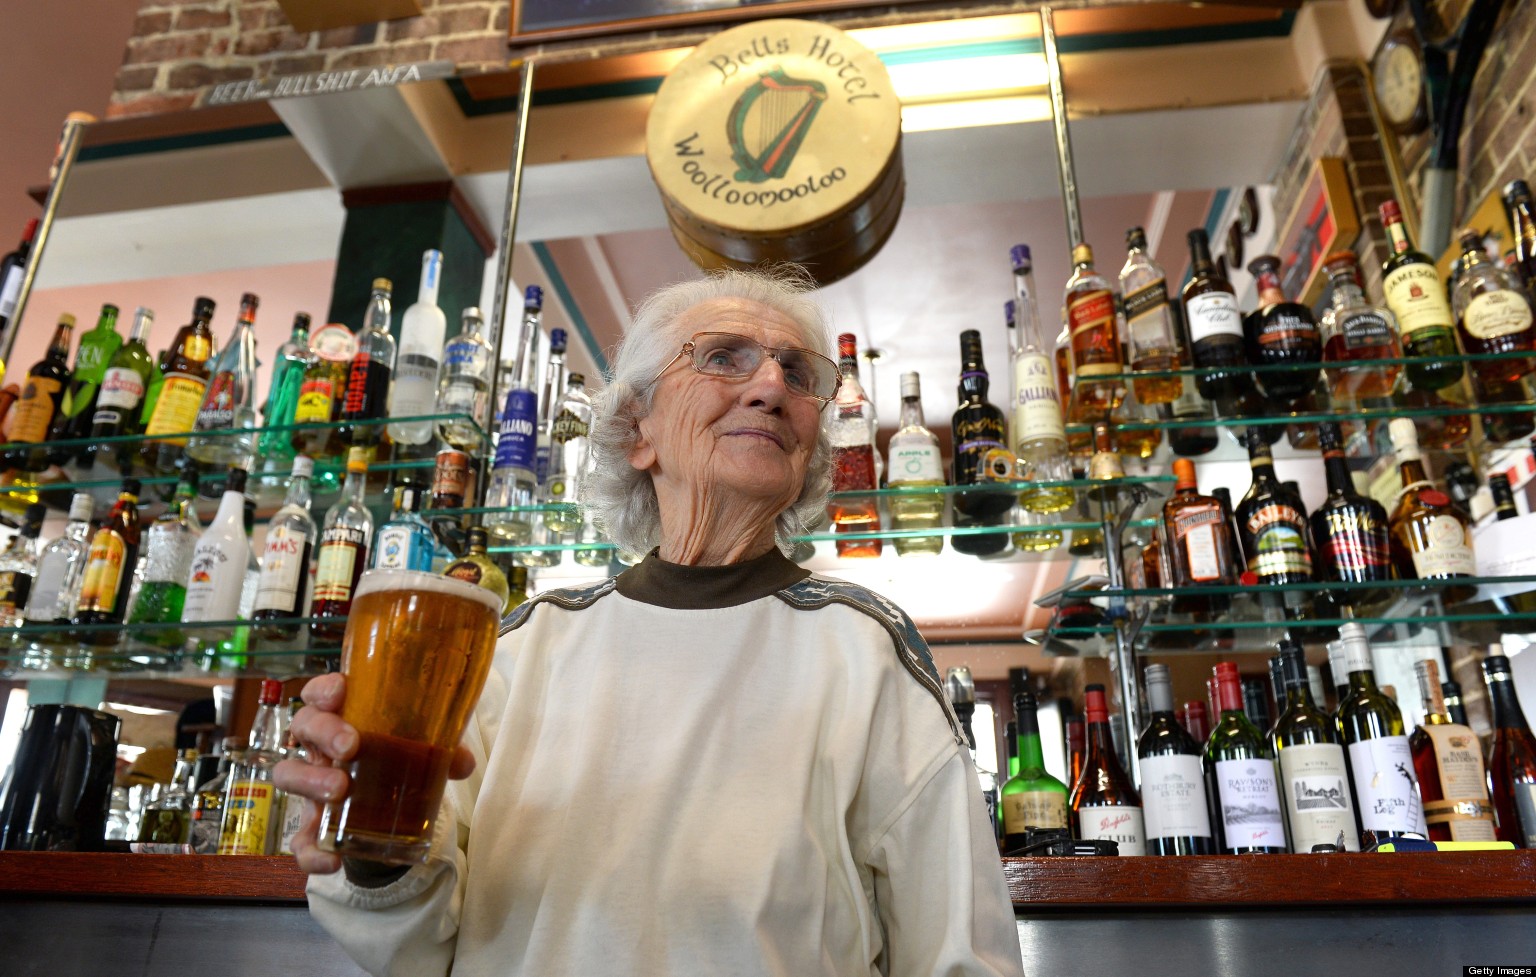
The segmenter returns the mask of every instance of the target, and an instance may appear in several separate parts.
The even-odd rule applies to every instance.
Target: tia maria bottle
[[[1219,716],[1207,742],[1204,759],[1207,792],[1212,810],[1211,824],[1216,834],[1216,847],[1222,854],[1284,854],[1287,848],[1275,767],[1261,731],[1246,715],[1238,666],[1232,662],[1219,662],[1213,670]]]
[[[976,330],[964,330],[960,337],[962,369],[958,393],[960,404],[952,419],[954,450],[954,484],[959,487],[1011,480],[1013,471],[1012,454],[1006,448],[1006,424],[1003,413],[987,400],[989,378],[983,359],[980,333]],[[1001,526],[1014,503],[1014,495],[1007,490],[977,490],[955,493],[956,526]],[[988,555],[1000,552],[1008,546],[1007,533],[954,535],[950,543],[956,551],[973,555]]]
[[[1085,690],[1085,705],[1087,746],[1082,771],[1072,790],[1070,804],[1080,839],[1106,839],[1118,842],[1120,856],[1146,855],[1146,835],[1140,797],[1121,766],[1114,751],[1104,686],[1090,683]]]
[[[1155,663],[1146,667],[1144,674],[1150,718],[1137,743],[1148,855],[1195,855],[1215,853],[1203,773],[1200,744],[1176,721],[1168,666]]]

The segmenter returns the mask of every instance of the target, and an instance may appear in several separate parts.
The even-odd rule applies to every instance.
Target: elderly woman
[[[590,587],[549,591],[522,605],[505,623],[491,674],[457,760],[427,864],[404,869],[341,860],[314,847],[313,816],[293,846],[309,880],[311,914],[373,974],[677,977],[716,975],[1016,975],[1022,972],[1015,922],[968,752],[921,637],[901,610],[861,587],[814,578],[781,551],[826,504],[829,451],[818,421],[840,383],[825,323],[795,277],[732,273],[666,288],[641,306],[594,413],[595,470],[584,495],[616,543],[650,556],[615,578]],[[312,680],[292,731],[316,755],[346,761],[358,739],[336,714],[345,691],[339,675]],[[289,759],[277,768],[278,785],[320,802],[346,792],[345,772]]]

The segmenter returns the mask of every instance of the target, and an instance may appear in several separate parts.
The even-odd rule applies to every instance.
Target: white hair
[[[833,358],[830,330],[819,305],[808,294],[817,286],[799,266],[787,265],[756,271],[717,270],[704,279],[676,283],[652,293],[639,306],[615,356],[611,379],[593,400],[593,418],[589,433],[592,463],[585,476],[580,498],[610,539],[625,550],[643,554],[660,543],[660,509],[650,473],[634,468],[628,456],[638,438],[638,422],[650,412],[654,394],[653,379],[675,358],[688,338],[679,322],[687,311],[710,300],[737,299],[758,302],[790,318],[800,333],[802,346]],[[788,538],[805,533],[823,518],[831,485],[831,448],[824,429],[820,425],[799,497],[775,519],[776,542],[786,554],[792,548]]]

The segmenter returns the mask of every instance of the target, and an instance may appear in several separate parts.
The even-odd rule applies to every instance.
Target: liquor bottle
[[[1415,671],[1426,716],[1423,723],[1411,734],[1410,743],[1430,838],[1435,841],[1496,841],[1493,806],[1490,802],[1481,746],[1476,734],[1464,724],[1454,723],[1447,713],[1440,684],[1438,663],[1432,659],[1421,659],[1415,663]]]
[[[302,828],[308,806],[308,800],[297,794],[282,792],[282,812],[277,849],[279,855],[292,855],[292,841]],[[309,751],[299,742],[292,732],[295,715],[303,704],[302,698],[296,696],[289,699],[285,727],[287,731],[282,752],[284,758],[310,759]]]
[[[1112,501],[1118,489],[1117,484],[1125,475],[1120,455],[1109,423],[1100,421],[1093,425],[1094,447],[1088,471],[1088,480],[1096,484],[1087,491],[1089,497],[1100,502]]]
[[[119,312],[117,305],[103,304],[96,327],[82,334],[76,353],[74,368],[63,397],[50,425],[48,437],[49,442],[88,438],[91,432],[99,392],[111,360],[124,341],[116,329]],[[51,445],[46,457],[51,464],[62,465],[75,458],[88,455],[82,445],[65,446]]]
[[[137,507],[140,485],[137,479],[129,478],[123,481],[119,497],[107,520],[93,535],[87,554],[87,560],[72,622],[77,625],[99,625],[120,624],[124,620],[132,575],[137,562],[140,543],[141,529]],[[109,646],[117,642],[119,636],[116,630],[103,628],[86,633],[83,641],[98,646]]]
[[[1448,680],[1441,683],[1442,695],[1446,713],[1452,722],[1465,726],[1471,726],[1467,715],[1462,698],[1462,691],[1460,685],[1453,680]]]
[[[1416,427],[1410,418],[1394,418],[1389,423],[1389,432],[1400,470],[1402,490],[1389,522],[1392,560],[1398,578],[1406,580],[1449,581],[1459,577],[1475,577],[1476,569],[1468,517],[1446,494],[1436,489],[1426,475],[1418,447]],[[1442,594],[1450,603],[1464,600],[1472,595],[1474,588],[1464,585],[1446,587]]]
[[[588,462],[592,404],[585,390],[585,376],[579,373],[571,373],[565,379],[564,394],[558,392],[550,429],[551,446],[548,465],[541,491],[541,502],[546,505],[561,505],[565,507],[546,511],[542,514],[545,525],[559,535],[579,532],[582,524],[579,493],[580,477]]]
[[[1112,283],[1094,269],[1092,248],[1084,242],[1072,248],[1073,270],[1064,290],[1062,317],[1072,371],[1072,391],[1067,421],[1075,423],[1091,422],[1118,408],[1124,388],[1118,379],[1103,379],[1122,372],[1123,362],[1116,321],[1115,299]],[[1069,437],[1069,450],[1086,450],[1087,444],[1074,445]]]
[[[901,375],[901,412],[897,430],[888,443],[889,468],[888,487],[910,493],[893,495],[889,503],[894,529],[905,531],[940,528],[943,521],[945,502],[942,494],[930,490],[945,485],[944,470],[937,437],[924,425],[919,376],[915,371]],[[942,536],[897,537],[893,543],[899,556],[941,553],[944,541]]]
[[[1416,389],[1438,390],[1457,382],[1463,375],[1463,365],[1454,359],[1458,352],[1453,315],[1433,260],[1414,248],[1404,223],[1399,205],[1394,199],[1380,204],[1379,213],[1390,242],[1391,255],[1383,265],[1383,287],[1387,306],[1396,318],[1404,356],[1417,361],[1407,365],[1406,374]]]
[[[1271,698],[1267,693],[1265,679],[1255,676],[1240,679],[1244,713],[1259,731],[1267,731],[1273,724]],[[1283,700],[1283,682],[1272,683],[1278,690],[1279,697]]]
[[[501,416],[490,478],[484,505],[493,510],[487,517],[487,527],[492,536],[504,543],[521,544],[528,540],[532,528],[527,512],[505,511],[533,505],[537,490],[536,469],[537,397],[534,386],[542,307],[542,289],[538,286],[527,286],[518,347],[519,357]]]
[[[945,684],[951,704],[965,736],[973,767],[976,771],[989,823],[997,837],[998,843],[1002,844],[998,785],[996,774],[978,764],[976,742],[972,722],[976,706],[974,681],[969,668],[963,665],[948,667],[945,678]]]
[[[1014,708],[1017,726],[1018,771],[1003,784],[1000,795],[1004,837],[1003,852],[1013,851],[1025,843],[1027,828],[1052,829],[1068,829],[1068,787],[1047,771],[1044,763],[1035,695],[1030,690],[1024,690],[1014,695]]]
[[[1345,757],[1338,729],[1331,718],[1316,706],[1310,689],[1302,647],[1289,635],[1280,642],[1280,654],[1287,702],[1271,733],[1280,774],[1281,794],[1285,804],[1292,848],[1298,853],[1310,853],[1315,845],[1336,845],[1343,837],[1343,851],[1359,851],[1359,843]]]
[[[1003,770],[1009,778],[1017,775],[1019,767],[1019,760],[1017,743],[1018,733],[1018,725],[1017,720],[1010,720],[1005,724],[1004,733],[1005,754]]]
[[[550,333],[550,351],[543,370],[543,382],[538,404],[535,446],[535,500],[540,506],[564,499],[551,500],[548,483],[551,463],[552,428],[557,404],[562,397],[565,374],[566,331],[555,327]],[[549,546],[561,543],[560,532],[556,525],[564,522],[557,511],[533,513],[530,518],[530,545]],[[540,549],[515,554],[514,561],[525,566],[553,566],[561,560],[561,552],[553,549]],[[559,488],[562,497],[566,486],[561,456],[562,471]]]
[[[1536,295],[1536,210],[1533,206],[1530,189],[1525,180],[1513,180],[1503,187],[1502,200],[1514,239],[1514,270],[1524,284],[1528,294]],[[0,318],[3,318],[3,306],[0,306]],[[4,322],[0,321],[0,331]]]
[[[376,422],[386,418],[389,392],[396,358],[396,342],[390,333],[392,284],[389,279],[378,278],[373,281],[371,295],[363,329],[356,336],[356,350],[350,364],[339,419],[348,423],[342,426],[341,435],[349,444],[371,447],[378,445],[386,426]]]
[[[1503,354],[1536,352],[1536,318],[1532,311],[1531,301],[1521,281],[1513,274],[1490,260],[1484,250],[1481,232],[1469,229],[1462,232],[1460,242],[1465,270],[1454,286],[1452,306],[1462,349],[1468,354]],[[1523,357],[1471,363],[1475,388],[1484,383],[1518,384],[1520,378],[1536,369],[1536,360]]]
[[[239,740],[226,737],[222,742],[216,768],[212,775],[200,781],[192,797],[190,842],[195,854],[217,855],[223,821],[223,804],[231,768],[243,758],[244,752]],[[207,758],[200,757],[199,768],[201,772]]]
[[[1260,585],[1281,585],[1311,582],[1312,562],[1307,543],[1307,525],[1302,502],[1299,496],[1276,478],[1271,450],[1262,438],[1250,435],[1248,443],[1252,479],[1249,489],[1237,506],[1236,518],[1247,570],[1255,575]],[[1285,594],[1286,598],[1302,596],[1294,594]]]
[[[1068,775],[1067,782],[1069,787],[1075,786],[1081,775],[1086,756],[1086,725],[1083,717],[1070,717],[1064,722],[1068,761]]]
[[[291,431],[290,442],[292,449],[317,461],[331,461],[338,457],[346,445],[339,427],[322,427],[340,419],[350,367],[357,350],[357,340],[351,329],[341,323],[329,323],[314,330],[310,336],[309,347],[313,357],[305,371],[291,421],[295,425],[317,425]]]
[[[187,782],[193,778],[198,755],[197,750],[189,748],[178,753],[171,780],[164,784],[157,784],[143,815],[137,842],[181,846],[189,843],[191,829],[190,810],[192,789]]]
[[[483,334],[483,317],[479,308],[469,307],[463,310],[461,331],[442,350],[437,381],[436,412],[441,415],[462,415],[437,422],[439,436],[451,446],[461,450],[479,450],[487,427],[494,359],[493,352]]]
[[[1109,839],[1119,842],[1119,855],[1146,855],[1146,836],[1140,799],[1116,756],[1109,723],[1104,685],[1090,684],[1085,687],[1086,751],[1082,771],[1071,792],[1070,806],[1077,828],[1077,837],[1084,839]]]
[[[1277,778],[1264,736],[1245,711],[1243,689],[1236,663],[1222,661],[1214,666],[1219,716],[1207,742],[1204,757],[1204,770],[1217,851],[1223,854],[1282,854],[1288,851]]]
[[[219,855],[269,855],[275,853],[281,820],[281,809],[271,770],[281,758],[282,726],[280,710],[282,683],[271,678],[261,682],[258,711],[252,725],[248,747],[241,760],[231,764],[222,809],[223,821],[218,848]]]
[[[420,515],[421,489],[414,484],[406,483],[395,487],[392,514],[379,530],[374,541],[371,567],[379,569],[405,569],[430,572],[435,548],[434,538],[430,527]]]
[[[1232,524],[1219,498],[1199,494],[1194,466],[1188,459],[1178,458],[1172,463],[1177,481],[1175,494],[1165,502],[1162,515],[1165,564],[1168,571],[1167,587],[1178,588],[1236,584],[1238,575],[1234,554]],[[1220,611],[1231,603],[1228,595],[1180,594],[1173,597],[1172,609],[1180,613],[1208,614]]]
[[[1187,232],[1192,261],[1192,277],[1183,287],[1181,298],[1190,339],[1194,366],[1201,368],[1241,367],[1245,365],[1243,320],[1232,286],[1212,262],[1208,236],[1203,228]],[[1229,402],[1237,399],[1250,377],[1248,371],[1240,369],[1213,369],[1197,376],[1195,382],[1200,395],[1213,402]]]
[[[1180,380],[1182,393],[1172,406],[1169,416],[1179,424],[1168,429],[1168,445],[1175,455],[1188,458],[1197,457],[1208,453],[1219,446],[1219,437],[1213,424],[1215,417],[1214,407],[1197,392],[1193,376],[1185,375]]]
[[[1488,754],[1488,771],[1492,789],[1491,796],[1497,819],[1497,838],[1524,848],[1536,848],[1536,742],[1519,703],[1508,658],[1501,654],[1490,654],[1481,664],[1492,707],[1494,732]],[[1491,651],[1502,651],[1496,645]]]
[[[1257,371],[1253,376],[1264,397],[1278,406],[1290,407],[1310,393],[1318,378],[1318,370],[1306,368],[1322,360],[1323,344],[1321,332],[1310,308],[1285,298],[1281,286],[1281,259],[1273,255],[1263,255],[1250,262],[1247,269],[1255,276],[1259,292],[1259,308],[1245,319],[1244,326],[1248,361],[1256,366],[1288,367],[1283,370]]]
[[[368,565],[369,546],[373,537],[373,519],[363,501],[367,469],[366,449],[355,445],[349,452],[341,497],[327,511],[323,521],[317,554],[313,601],[310,616],[319,620],[310,626],[315,636],[329,640],[339,640],[343,634],[355,587],[362,572]]]
[[[94,464],[112,468],[124,467],[132,451],[130,445],[119,443],[101,443],[109,439],[135,435],[142,429],[140,414],[154,365],[146,344],[147,335],[153,324],[153,311],[140,306],[136,311],[127,341],[121,344],[112,355],[100,383],[87,435],[95,443],[86,449]]]
[[[474,526],[467,531],[467,550],[464,556],[450,563],[443,572],[444,576],[453,577],[478,585],[500,597],[503,605],[503,614],[511,611],[508,578],[487,554],[488,535],[484,527]]]
[[[1392,312],[1369,302],[1361,285],[1357,256],[1351,250],[1329,254],[1323,263],[1331,288],[1331,306],[1324,312],[1321,323],[1324,345],[1323,358],[1329,393],[1333,398],[1346,401],[1391,396],[1403,368],[1398,364],[1378,361],[1402,358],[1397,320]]]
[[[877,497],[860,494],[877,488],[875,435],[878,428],[873,405],[867,396],[859,379],[855,336],[849,332],[838,335],[839,363],[842,379],[830,410],[824,413],[826,433],[832,448],[833,492],[838,495],[828,503],[828,513],[837,534],[877,532],[881,529]],[[835,543],[839,557],[878,557],[883,550],[880,539],[840,540]]]
[[[300,455],[293,460],[292,472],[283,505],[269,521],[264,546],[264,552],[255,597],[253,619],[259,623],[258,637],[273,641],[286,641],[296,638],[302,626],[282,621],[305,616],[313,580],[312,553],[319,534],[310,510],[311,498],[310,480],[314,463],[306,456]]]
[[[242,583],[251,555],[244,528],[245,488],[247,473],[237,466],[229,469],[223,494],[216,514],[195,544],[186,587],[182,620],[188,624],[213,621],[230,621],[238,619]],[[214,632],[203,629],[204,633],[222,635],[224,631]]]
[[[1172,688],[1167,665],[1151,664],[1144,671],[1149,719],[1135,746],[1139,760],[1147,855],[1194,855],[1215,853],[1210,814],[1202,770],[1202,746],[1174,717]]]
[[[85,567],[89,546],[87,539],[95,502],[88,492],[80,491],[73,496],[64,533],[44,546],[38,559],[36,572],[24,613],[26,623],[38,625],[67,625],[72,618]]]
[[[235,331],[214,362],[209,383],[192,429],[200,435],[187,439],[186,454],[203,465],[215,468],[238,466],[249,470],[254,460],[254,429],[257,425],[254,397],[256,363],[255,314],[260,300],[253,293],[244,293],[242,297]]]
[[[1127,230],[1127,260],[1119,276],[1131,370],[1138,372],[1166,373],[1177,370],[1185,365],[1181,337],[1170,306],[1164,270],[1148,253],[1144,229],[1138,226]],[[1182,382],[1178,376],[1137,377],[1133,382],[1136,398],[1144,405],[1173,403],[1182,393]]]
[[[443,261],[442,252],[430,248],[422,254],[422,268],[417,301],[405,309],[401,320],[399,350],[389,397],[389,416],[396,418],[431,416],[434,410],[439,361],[446,334],[446,317],[437,304]],[[389,424],[389,436],[398,444],[425,445],[434,435],[434,422],[429,421]]]
[[[194,551],[203,530],[195,510],[197,480],[195,466],[185,463],[172,502],[145,532],[145,553],[143,581],[129,618],[131,624],[175,624],[181,622]],[[179,629],[150,629],[138,637],[145,642],[171,648],[180,647],[185,636]]]
[[[1018,461],[1017,477],[1030,482],[1057,482],[1070,480],[1071,470],[1063,418],[1063,401],[1049,345],[1040,320],[1029,248],[1023,244],[1012,247],[1010,254],[1014,277],[1015,342],[1011,357],[1013,416],[1013,448]],[[1046,485],[1027,488],[1019,493],[1019,501],[1028,511],[1045,514],[1062,511],[1075,502],[1071,487]]]
[[[1204,744],[1209,737],[1210,729],[1209,716],[1206,703],[1196,700],[1184,703],[1184,716],[1182,724],[1197,744]]]
[[[245,543],[245,565],[240,576],[235,618],[243,622],[251,620],[254,614],[255,600],[261,573],[254,537],[256,502],[246,496],[242,501],[242,527]],[[222,634],[217,642],[203,644],[200,666],[206,671],[248,668],[251,662],[248,654],[251,642],[251,629],[249,624],[241,624]]]
[[[195,300],[192,320],[179,330],[162,358],[160,384],[151,386],[145,397],[144,439],[140,447],[140,462],[147,469],[164,474],[174,472],[187,439],[167,436],[191,431],[194,427],[209,383],[208,361],[213,353],[213,340],[209,325],[215,306],[213,300],[200,296]]]
[[[1340,700],[1334,717],[1347,750],[1364,842],[1378,844],[1399,837],[1425,838],[1427,830],[1416,781],[1412,754],[1398,705],[1377,688],[1371,651],[1363,625],[1349,621],[1339,627],[1348,691]]]
[[[293,424],[306,374],[315,358],[309,347],[310,314],[298,311],[295,315],[289,339],[278,350],[266,401],[261,410],[261,417],[266,428],[258,440],[257,452],[263,474],[263,482],[274,484],[283,481],[295,455],[291,430],[280,429]]]
[[[1342,435],[1338,423],[1326,422],[1318,426],[1328,490],[1327,500],[1309,517],[1315,569],[1319,581],[1359,585],[1385,581],[1391,578],[1390,534],[1386,511],[1379,502],[1357,491],[1345,455]],[[1330,599],[1340,605],[1358,609],[1384,600],[1389,592],[1381,588],[1353,587],[1331,593]]]
[[[5,440],[14,444],[41,444],[47,441],[53,418],[61,406],[69,376],[67,362],[71,333],[75,323],[74,317],[66,313],[61,316],[44,358],[29,371],[19,397],[7,417]],[[37,447],[30,450],[20,449],[10,452],[5,459],[5,465],[35,472],[44,471],[48,465],[46,448]]]
[[[0,260],[0,340],[12,326],[11,320],[14,313],[39,221],[32,217],[27,223],[21,240],[16,249]],[[0,379],[5,374],[5,364],[0,361]]]
[[[1005,446],[1006,424],[1002,412],[986,400],[989,380],[983,359],[980,333],[976,330],[964,330],[960,337],[962,371],[958,390],[959,406],[951,419],[954,449],[953,478],[955,486],[970,486],[1010,480],[1013,472],[1012,456]],[[1014,502],[1013,492],[994,490],[958,491],[954,496],[955,527],[1003,525]],[[951,538],[952,548],[958,552],[981,556],[999,553],[1008,546],[1008,536],[1002,532],[976,535],[956,535]]]
[[[33,503],[27,507],[22,525],[18,533],[12,537],[0,555],[0,628],[15,628],[24,623],[24,615],[38,570],[38,540],[47,509],[43,503]]]

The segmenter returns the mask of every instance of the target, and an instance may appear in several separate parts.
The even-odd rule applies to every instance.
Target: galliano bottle
[[[1115,755],[1108,717],[1104,685],[1092,684],[1085,687],[1085,714],[1087,726],[1087,748],[1082,771],[1072,790],[1070,804],[1077,825],[1078,837],[1085,839],[1106,839],[1118,842],[1120,856],[1146,855],[1146,835],[1140,799]]]
[[[898,429],[888,444],[888,487],[912,493],[894,495],[888,500],[895,530],[937,529],[943,522],[945,498],[942,494],[925,490],[945,485],[944,469],[938,439],[924,424],[919,376],[915,371],[901,375],[901,412]],[[896,537],[894,544],[899,556],[937,554],[943,549],[943,536]]]
[[[1014,284],[1015,344],[1012,356],[1012,435],[1019,479],[1031,482],[1064,481],[1072,477],[1062,409],[1063,392],[1058,390],[1052,348],[1042,328],[1034,285],[1029,247],[1021,244],[1011,250]],[[1060,512],[1075,502],[1072,490],[1065,486],[1041,485],[1022,490],[1018,500],[1027,510],[1040,513]]]
[[[1137,742],[1147,853],[1153,855],[1213,854],[1215,850],[1202,766],[1202,745],[1178,723],[1174,714],[1171,682],[1166,665],[1152,664],[1144,670],[1149,720]]]
[[[1399,837],[1423,838],[1427,829],[1410,747],[1399,708],[1396,703],[1377,688],[1371,651],[1363,625],[1348,621],[1339,628],[1348,691],[1339,703],[1335,718],[1347,750],[1360,824],[1368,839],[1378,844]]]
[[[1271,732],[1280,773],[1281,795],[1284,801],[1292,847],[1298,853],[1310,853],[1316,845],[1340,845],[1347,851],[1359,851],[1359,841],[1344,751],[1335,724],[1313,701],[1301,646],[1289,637],[1282,640],[1280,654],[1286,698],[1285,707]]]
[[[423,252],[418,300],[406,309],[401,320],[399,349],[389,399],[391,418],[428,416],[433,412],[439,368],[438,356],[442,350],[446,333],[446,317],[437,303],[443,260],[443,254],[434,248]],[[432,439],[434,422],[428,420],[389,424],[389,436],[398,444],[421,445]]]
[[[1276,770],[1260,729],[1246,715],[1238,667],[1234,662],[1221,662],[1214,666],[1218,718],[1207,741],[1203,763],[1217,849],[1224,854],[1282,854],[1288,851]]]

